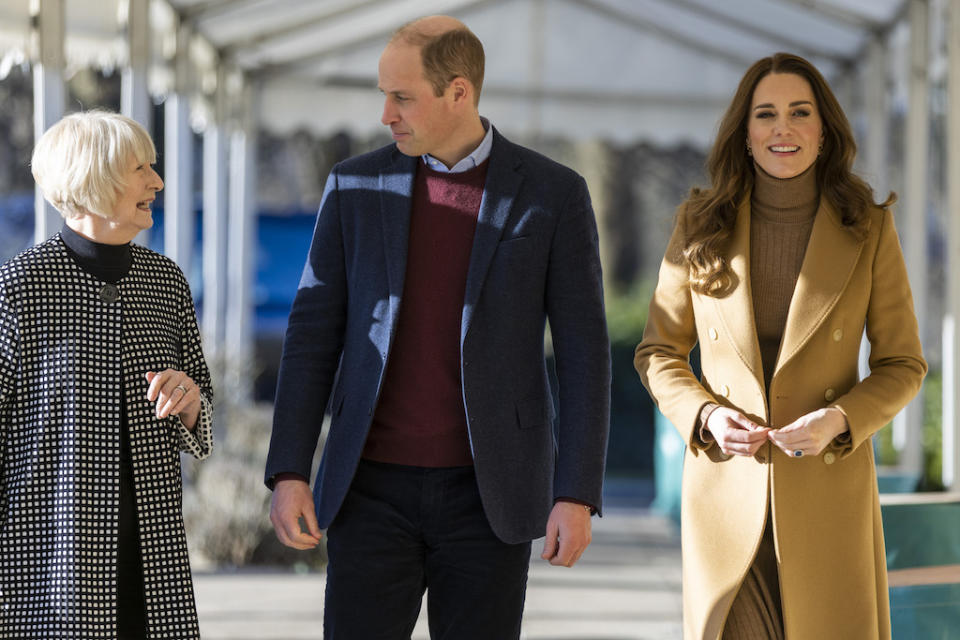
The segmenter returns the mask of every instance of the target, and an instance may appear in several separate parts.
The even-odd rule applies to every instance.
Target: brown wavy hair
[[[757,84],[770,73],[795,74],[805,79],[811,87],[822,122],[823,145],[815,164],[816,175],[821,195],[835,208],[843,225],[856,236],[862,237],[866,230],[868,211],[872,206],[889,207],[897,198],[892,191],[883,203],[875,203],[873,189],[852,172],[856,146],[850,125],[836,98],[820,72],[806,59],[787,53],[777,53],[756,62],[746,71],[729,106],[720,123],[717,136],[707,160],[707,169],[712,185],[708,188],[693,188],[678,213],[684,241],[683,257],[690,269],[691,288],[696,292],[722,298],[737,285],[723,254],[729,242],[736,220],[738,206],[748,194],[754,183],[754,164],[746,149],[749,110]]]

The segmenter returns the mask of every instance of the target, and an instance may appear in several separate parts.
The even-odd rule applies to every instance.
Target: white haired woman
[[[71,114],[50,128],[35,145],[32,172],[42,192],[66,219],[62,232],[0,266],[0,636],[22,638],[199,638],[199,633],[182,516],[180,450],[204,459],[212,450],[211,389],[189,287],[180,269],[170,259],[130,242],[138,232],[152,226],[151,205],[164,184],[152,167],[157,155],[149,134],[132,119],[105,110]]]

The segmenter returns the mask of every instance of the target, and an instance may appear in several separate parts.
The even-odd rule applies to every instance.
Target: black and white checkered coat
[[[133,244],[132,268],[117,284],[120,299],[106,303],[99,294],[104,284],[75,264],[58,235],[6,262],[0,272],[0,638],[33,639],[116,638],[116,572],[120,470],[120,393],[125,394],[134,471],[150,638],[190,639],[199,635],[182,513],[180,450],[205,458],[212,450],[210,375],[203,357],[189,285],[172,260]],[[189,431],[174,417],[158,420],[147,397],[146,370],[182,369],[199,385],[204,404],[194,433]]]

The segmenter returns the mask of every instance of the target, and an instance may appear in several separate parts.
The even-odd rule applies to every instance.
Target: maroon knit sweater
[[[460,345],[461,317],[470,257],[487,170],[488,162],[462,173],[442,173],[431,170],[421,161],[418,167],[414,186],[403,297],[395,336],[380,397],[363,454],[367,460],[426,467],[447,467],[473,465],[460,379]]]

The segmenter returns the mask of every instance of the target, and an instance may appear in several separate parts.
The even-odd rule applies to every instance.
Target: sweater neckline
[[[84,271],[102,281],[115,284],[128,274],[132,265],[132,251],[130,243],[119,245],[113,245],[95,242],[83,236],[65,224],[60,231],[60,236],[70,256]]]
[[[815,216],[819,205],[820,195],[816,173],[815,164],[797,176],[783,179],[769,175],[760,166],[755,164],[755,179],[751,199],[751,213],[767,222],[793,224],[810,222]]]

